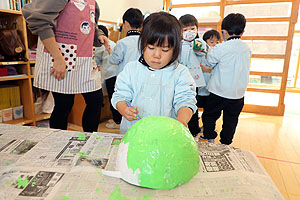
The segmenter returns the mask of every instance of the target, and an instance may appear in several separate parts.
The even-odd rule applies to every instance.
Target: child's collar
[[[137,30],[129,30],[126,35],[127,36],[136,35],[140,35],[141,32]]]
[[[240,36],[232,36],[228,38],[227,41],[234,39],[240,39]]]
[[[165,66],[159,69],[154,69],[149,66],[146,62],[143,56],[144,55],[141,55],[138,61],[145,66],[151,71],[161,70],[167,67],[172,65],[172,64],[176,62],[176,61],[172,63],[169,63]]]

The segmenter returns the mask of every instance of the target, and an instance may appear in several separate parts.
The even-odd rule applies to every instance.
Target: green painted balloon
[[[138,174],[138,182],[140,186],[155,189],[171,189],[179,185],[186,183],[198,173],[200,162],[198,150],[197,146],[193,138],[188,129],[176,120],[168,117],[158,116],[150,116],[142,119],[135,123],[126,133],[122,140],[124,144],[129,143],[127,155],[127,162],[128,168],[133,170],[134,173],[137,169],[140,169],[140,174]]]

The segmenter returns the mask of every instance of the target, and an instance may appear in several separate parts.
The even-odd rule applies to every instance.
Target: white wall
[[[105,20],[115,22],[116,22],[119,18],[121,23],[122,21],[122,17],[125,11],[129,8],[137,8],[141,10],[144,15],[146,11],[153,12],[162,10],[163,2],[163,0],[96,0],[100,8],[100,20]]]

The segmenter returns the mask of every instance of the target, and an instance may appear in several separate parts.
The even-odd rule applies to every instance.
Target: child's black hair
[[[164,12],[157,12],[151,14],[145,19],[139,40],[139,49],[142,55],[144,50],[148,44],[152,45],[163,46],[165,39],[167,39],[169,48],[174,48],[173,53],[172,59],[169,63],[174,62],[178,57],[180,51],[181,45],[181,27],[179,22],[176,17],[168,13]]]
[[[108,30],[105,26],[101,25],[98,25],[98,29],[102,30],[106,37],[108,37]]]
[[[122,18],[123,19],[123,23],[125,23],[125,21],[129,21],[128,22],[132,28],[141,28],[143,23],[143,15],[141,11],[139,9],[135,8],[129,8],[124,14]]]
[[[203,35],[203,37],[202,37],[205,42],[209,39],[215,36],[219,42],[221,40],[220,33],[217,31],[213,29],[212,30],[206,31]]]
[[[191,14],[187,14],[182,16],[179,18],[179,21],[182,27],[193,26],[195,25],[197,28],[198,30],[198,22],[196,18],[192,15]]]
[[[239,13],[232,13],[228,15],[223,19],[221,27],[222,30],[226,30],[227,31],[229,35],[241,35],[243,32],[245,28],[246,23],[246,19],[245,19],[244,15],[243,15]]]

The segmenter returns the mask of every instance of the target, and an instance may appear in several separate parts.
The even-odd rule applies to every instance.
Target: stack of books
[[[0,122],[4,121],[8,121],[14,119],[23,118],[23,107],[21,104],[20,95],[20,91],[19,86],[9,85],[2,85],[4,86],[0,86]]]

